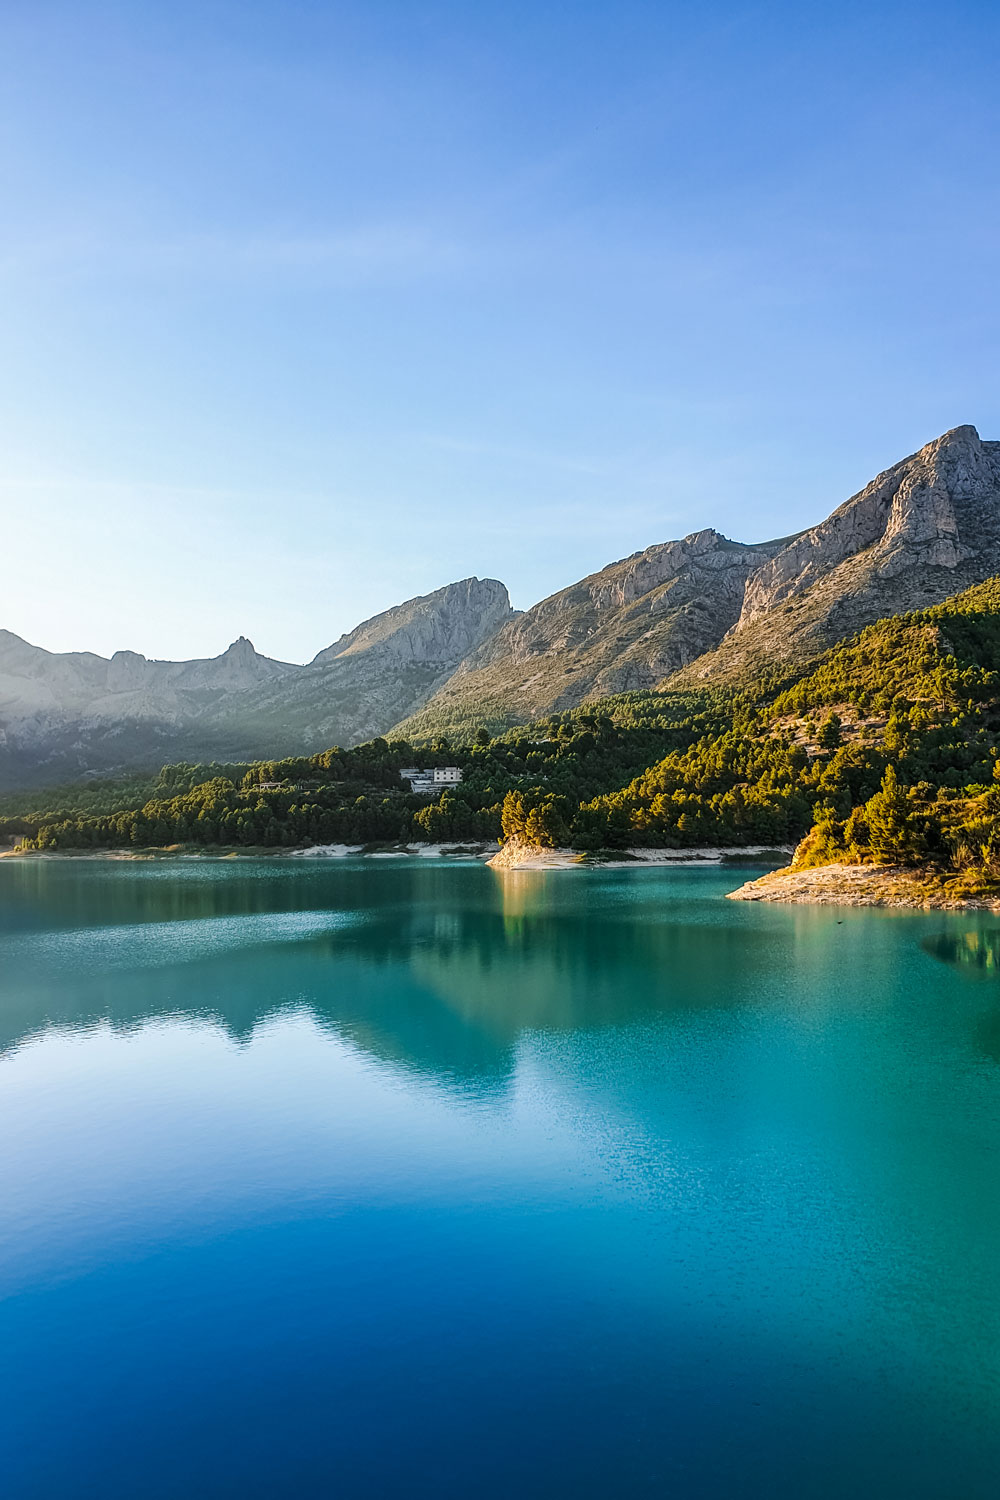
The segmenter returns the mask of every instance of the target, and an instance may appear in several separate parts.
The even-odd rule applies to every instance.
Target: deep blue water
[[[717,870],[563,871],[499,877],[479,866],[413,861],[274,861],[137,863],[2,861],[0,878],[0,1485],[6,1500],[158,1500],[162,1497],[769,1497],[983,1497],[997,1494],[1000,1434],[1000,925],[996,918],[746,906],[721,899],[743,877]]]

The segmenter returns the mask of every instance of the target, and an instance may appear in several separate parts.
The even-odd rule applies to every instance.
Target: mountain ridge
[[[1000,571],[1000,442],[983,442],[973,425],[953,428],[883,472],[817,524],[771,542],[736,543],[709,528],[674,543],[661,544],[608,567],[533,607],[462,662],[452,679],[415,715],[396,726],[394,732],[412,737],[484,727],[492,731],[611,694],[657,687],[684,688],[731,682],[764,670],[799,664],[880,617],[937,602]],[[616,579],[625,569],[632,588],[616,592]]]
[[[522,722],[543,713],[577,706],[583,699],[648,688],[717,642],[720,622],[736,623],[746,580],[753,567],[770,556],[779,543],[750,544],[733,541],[710,527],[681,539],[655,545],[612,564],[531,607],[472,653],[426,708],[396,729],[413,737],[433,730],[436,713],[459,710],[445,727],[446,733],[462,721],[469,698],[488,710],[475,723]]]
[[[879,618],[929,606],[1000,572],[1000,442],[983,441],[969,424],[954,428],[887,468],[818,523],[769,542],[743,543],[708,527],[620,558],[518,614],[499,580],[470,577],[381,611],[323,649],[304,667],[263,658],[242,635],[220,657],[180,663],[148,661],[136,652],[48,654],[7,631],[0,631],[0,784],[188,759],[230,761],[304,754],[392,733],[416,741],[486,729],[491,734],[617,694],[655,689],[680,690],[781,676]]]

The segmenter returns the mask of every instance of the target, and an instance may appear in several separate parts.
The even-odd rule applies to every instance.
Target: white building
[[[431,795],[462,782],[463,772],[459,767],[441,767],[425,769],[414,767],[400,769],[400,779],[404,782],[408,782],[413,793],[419,795]]]

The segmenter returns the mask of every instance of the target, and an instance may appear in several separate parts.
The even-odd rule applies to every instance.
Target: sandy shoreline
[[[373,859],[422,858],[469,858],[488,861],[497,849],[495,843],[413,843],[385,849],[372,849],[364,845],[330,844],[282,851],[292,858],[336,858],[361,857]]]
[[[527,845],[506,845],[500,850],[494,842],[446,843],[418,843],[380,848],[363,845],[333,844],[294,848],[251,847],[238,849],[212,846],[98,850],[0,851],[0,858],[55,860],[106,860],[123,861],[261,858],[330,859],[361,858],[377,860],[407,859],[477,860],[497,869],[523,870],[636,868],[642,866],[697,866],[766,859],[773,861],[789,857],[790,847],[754,846],[736,849],[712,847],[684,849],[648,848],[587,853],[566,848],[550,849]]]
[[[33,850],[19,851],[12,849],[0,852],[0,858],[59,860],[71,859],[132,861],[137,860],[274,858],[362,858],[371,859],[430,858],[488,860],[496,851],[496,843],[457,844],[453,843],[414,844],[376,849],[366,845],[336,844],[295,848],[254,846],[235,849],[227,846],[178,847],[98,850],[78,849],[42,851]]]
[[[137,849],[0,852],[0,858],[54,861],[78,860],[91,861],[237,860],[265,858],[399,860],[438,860],[444,863],[476,861],[502,874],[571,870],[716,867],[729,866],[736,879],[739,863],[787,861],[792,851],[788,846],[708,847],[685,849],[656,848],[587,852],[509,842],[501,848],[492,843],[413,843],[387,847],[335,844],[295,848],[176,847]],[[726,895],[731,900],[785,904],[894,908],[906,910],[985,911],[1000,913],[1000,896],[958,895],[938,872],[910,868],[844,864],[833,864],[793,872],[787,865],[757,875]]]
[[[752,846],[740,848],[705,847],[684,849],[668,848],[636,848],[591,854],[566,848],[546,848],[510,840],[487,861],[491,868],[503,871],[515,871],[596,868],[606,869],[657,866],[689,867],[768,859],[775,860],[788,858],[792,851],[790,846]]]

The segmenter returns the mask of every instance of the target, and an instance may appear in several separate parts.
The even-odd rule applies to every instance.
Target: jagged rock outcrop
[[[37,717],[95,719],[106,715],[118,719],[160,716],[169,719],[187,714],[199,706],[199,695],[239,691],[294,671],[295,667],[259,655],[243,636],[217,658],[179,662],[149,660],[138,653],[122,650],[108,660],[92,653],[53,653],[34,646],[8,631],[0,631],[0,714],[6,723]]]
[[[218,658],[184,662],[150,661],[135,652],[120,650],[109,660],[91,653],[51,653],[0,630],[0,784],[15,785],[137,765],[157,765],[168,759],[240,759],[308,752],[374,737],[419,706],[471,651],[513,615],[505,586],[495,580],[469,578],[376,615],[320,653],[307,667],[261,657],[242,635]]]
[[[731,679],[745,672],[786,661],[798,663],[879,618],[933,604],[1000,571],[1000,442],[983,442],[973,425],[955,428],[887,470],[818,525],[791,539],[748,579],[740,618],[717,649],[671,680],[671,686]]]

